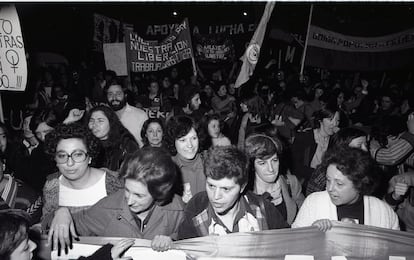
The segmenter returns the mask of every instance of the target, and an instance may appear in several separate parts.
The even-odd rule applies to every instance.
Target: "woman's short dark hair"
[[[220,180],[224,178],[228,178],[230,179],[235,178],[237,183],[241,186],[247,184],[248,178],[248,160],[245,154],[234,146],[213,146],[208,150],[204,159],[204,172],[206,177],[209,177],[215,180]]]
[[[168,148],[172,156],[176,156],[177,152],[175,145],[175,141],[180,138],[187,135],[191,130],[193,127],[197,133],[196,125],[191,117],[180,115],[179,116],[175,116],[170,119],[167,123],[166,128],[167,132],[166,130],[165,140]],[[199,151],[201,146],[199,144]]]
[[[47,124],[49,126],[53,128],[59,123],[56,115],[53,109],[49,107],[47,107],[43,109],[39,109],[35,111],[30,121],[29,128],[34,134],[36,130],[39,125],[43,122]]]
[[[337,105],[332,103],[329,103],[323,108],[313,113],[314,123],[315,127],[318,128],[320,127],[320,123],[324,118],[328,118],[330,119],[334,117],[335,115],[339,110],[339,109]]]
[[[125,134],[129,134],[128,130],[123,126],[115,112],[109,107],[105,105],[100,105],[91,109],[87,116],[86,124],[87,123],[88,124],[91,117],[93,113],[97,111],[101,111],[108,119],[110,128],[109,131],[107,140],[105,140],[105,145],[113,147],[114,146],[119,146],[119,144],[122,140],[122,136]],[[134,139],[131,133],[132,140],[135,140]]]
[[[351,143],[353,139],[360,137],[367,137],[367,133],[362,130],[356,128],[348,127],[347,128],[343,128],[341,129],[336,133],[332,136],[330,138],[328,148],[340,147],[347,146]]]
[[[336,149],[331,149],[326,152],[323,158],[322,162],[320,166],[322,171],[326,172],[329,165],[335,165],[337,169],[353,183],[355,189],[362,195],[370,195],[375,189],[377,184],[376,182],[377,176],[374,176],[378,173],[374,162],[369,153],[357,148],[353,148],[346,146],[344,147],[336,147]]]
[[[0,210],[0,248],[0,259],[9,260],[10,256],[19,245],[28,238],[28,233],[30,225],[30,217],[25,211],[21,210],[11,209],[5,210]]]
[[[166,204],[172,200],[174,192],[173,187],[176,181],[176,167],[169,154],[163,148],[147,146],[142,148],[131,155],[127,156],[120,169],[120,179],[130,179],[141,182],[147,185],[149,192],[156,202],[162,205]]]
[[[164,124],[162,120],[158,118],[148,118],[144,123],[141,130],[141,137],[144,145],[148,145],[149,143],[147,136],[146,137],[146,132],[148,128],[151,123],[158,123],[160,126],[163,132],[163,136],[165,132],[165,129]]]
[[[81,139],[86,146],[88,155],[92,158],[96,158],[100,148],[99,143],[99,139],[96,138],[88,128],[78,123],[72,123],[70,124],[61,124],[56,127],[53,131],[46,135],[45,142],[45,152],[49,155],[54,157],[56,153],[56,149],[58,144],[61,140],[66,139],[74,138]]]

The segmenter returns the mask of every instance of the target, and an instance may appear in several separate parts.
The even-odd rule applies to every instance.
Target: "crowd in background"
[[[67,243],[56,230],[63,219],[73,224],[81,235],[140,237],[153,240],[153,249],[168,250],[171,240],[215,234],[315,225],[326,231],[332,224],[327,220],[358,220],[350,222],[409,231],[414,231],[414,171],[414,102],[412,73],[403,78],[379,77],[365,77],[360,73],[333,73],[325,76],[281,70],[270,64],[241,88],[234,88],[236,74],[222,69],[205,75],[200,71],[196,77],[179,66],[161,72],[136,74],[121,78],[111,70],[93,72],[86,65],[70,70],[64,67],[50,67],[31,73],[26,97],[8,105],[6,123],[0,123],[0,190],[2,207],[24,209],[30,216],[30,225],[41,223],[41,229],[53,232],[61,244]],[[219,205],[212,203],[212,189],[224,189],[237,184],[243,196]],[[124,206],[138,216],[118,215],[137,229],[113,222],[111,211],[115,211]],[[236,202],[248,213],[231,220],[225,218]],[[152,167],[163,169],[157,176],[146,176]],[[234,178],[234,182],[225,185],[217,181]],[[162,227],[156,225],[157,217],[162,219]],[[177,168],[177,173],[168,172],[168,168]],[[342,191],[349,181],[351,188]],[[216,214],[209,214],[211,206]],[[152,199],[145,200],[147,192]],[[125,205],[119,205],[126,197]],[[76,234],[70,228],[67,233]]]

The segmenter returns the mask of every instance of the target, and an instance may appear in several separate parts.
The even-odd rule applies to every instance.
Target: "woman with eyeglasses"
[[[46,153],[53,157],[58,168],[58,172],[49,176],[43,189],[43,195],[44,201],[42,221],[43,227],[45,230],[45,224],[49,222],[53,216],[55,210],[63,206],[69,208],[70,212],[75,212],[93,205],[101,199],[123,187],[116,173],[95,168],[91,166],[99,150],[99,140],[85,127],[76,123],[65,125],[60,125],[52,132],[47,135],[45,141],[45,147]]]

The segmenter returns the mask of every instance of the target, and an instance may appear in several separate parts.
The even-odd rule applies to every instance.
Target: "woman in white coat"
[[[368,153],[356,148],[344,147],[327,152],[321,164],[326,173],[327,182],[325,191],[317,192],[310,194],[305,200],[292,226],[293,227],[303,227],[312,225],[323,231],[329,230],[332,226],[332,221],[339,221],[351,223],[368,225],[378,227],[399,230],[399,225],[398,218],[394,211],[384,202],[370,195],[375,187],[375,175],[374,162]]]

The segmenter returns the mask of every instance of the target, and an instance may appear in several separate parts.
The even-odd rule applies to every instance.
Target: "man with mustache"
[[[147,113],[141,109],[132,106],[127,103],[127,95],[125,91],[121,85],[117,84],[112,84],[107,88],[106,92],[107,98],[107,102],[111,108],[115,111],[124,127],[128,129],[131,134],[133,135],[140,147],[142,147],[143,143],[140,135],[143,124],[148,118]]]

